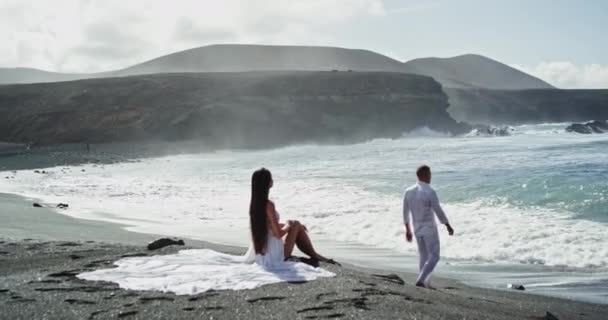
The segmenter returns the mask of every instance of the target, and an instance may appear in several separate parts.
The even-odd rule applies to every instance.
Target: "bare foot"
[[[340,266],[342,265],[336,261],[332,259],[325,258],[322,260],[320,260],[326,263],[335,265]]]
[[[327,258],[319,254],[317,254],[316,257],[319,261],[330,264],[334,264],[335,265],[340,266],[342,265],[333,259],[329,258]]]

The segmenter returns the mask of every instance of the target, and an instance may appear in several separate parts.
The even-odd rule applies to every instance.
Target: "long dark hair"
[[[251,199],[249,213],[252,238],[256,254],[265,254],[268,235],[268,226],[267,209],[270,185],[272,178],[270,171],[264,168],[261,168],[253,173],[252,177],[251,192]]]

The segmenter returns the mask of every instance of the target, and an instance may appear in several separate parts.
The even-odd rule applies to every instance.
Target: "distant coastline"
[[[428,77],[401,73],[379,72],[247,72],[243,73],[204,73],[166,74],[39,84],[0,86],[0,136],[11,142],[32,142],[37,145],[65,143],[91,143],[158,140],[167,141],[198,140],[208,148],[269,148],[300,143],[352,143],[378,138],[397,138],[414,129],[425,127],[442,132],[461,134],[470,131],[470,126],[453,120],[447,112],[448,100],[439,83]]]
[[[497,61],[480,55],[468,54],[450,58],[425,58],[402,62],[368,50],[304,46],[228,45],[211,45],[174,53],[119,70],[94,74],[59,74],[24,68],[0,69],[0,134],[2,141],[40,145],[67,143],[90,143],[136,141],[172,141],[199,140],[206,148],[270,148],[303,143],[353,143],[379,138],[397,138],[408,132],[425,127],[454,135],[468,133],[474,125],[510,125],[553,122],[574,122],[608,119],[608,90],[563,90]]]

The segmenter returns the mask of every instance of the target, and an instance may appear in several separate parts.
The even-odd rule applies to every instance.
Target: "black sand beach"
[[[434,283],[438,290],[421,289],[413,286],[415,275],[404,273],[390,275],[386,272],[370,271],[348,266],[340,267],[329,265],[322,266],[337,274],[334,278],[296,284],[284,283],[265,286],[253,290],[231,291],[215,291],[193,296],[178,296],[170,293],[133,291],[120,289],[116,284],[84,281],[75,277],[80,272],[112,267],[113,262],[123,257],[172,253],[184,248],[208,248],[232,254],[242,254],[244,249],[186,240],[187,247],[169,247],[156,251],[148,251],[144,244],[156,236],[128,232],[115,225],[69,218],[43,208],[30,208],[24,199],[9,195],[2,195],[1,231],[0,254],[0,319],[262,319],[544,319],[607,319],[608,305],[592,304],[528,294],[524,292],[502,291],[470,287],[453,280],[437,279]]]
[[[182,248],[169,247],[151,253],[141,246],[89,242],[20,240],[0,240],[0,291],[1,319],[240,319],[327,319],[331,318],[350,319],[604,319],[608,311],[608,306],[590,304],[520,293],[473,288],[447,280],[436,280],[437,291],[413,287],[413,274],[390,275],[369,273],[347,267],[322,266],[336,273],[336,277],[299,284],[283,283],[261,287],[253,290],[208,292],[194,296],[178,296],[170,293],[133,291],[120,289],[116,284],[84,281],[75,277],[79,272],[112,267],[112,262],[123,257],[173,253]]]

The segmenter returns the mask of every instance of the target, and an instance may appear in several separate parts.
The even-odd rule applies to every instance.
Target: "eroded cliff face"
[[[472,123],[497,124],[515,124],[561,122],[578,122],[590,120],[608,120],[608,90],[571,90],[549,89],[517,90],[456,89],[447,87],[445,90],[449,96],[450,105],[449,112],[455,119]]]
[[[198,139],[207,145],[221,147],[269,147],[294,143],[348,143],[383,137],[392,138],[414,129],[425,126],[435,130],[457,134],[469,131],[469,126],[455,122],[447,113],[447,98],[438,83],[428,77],[396,73],[373,72],[252,72],[248,73],[221,73],[171,74],[87,80],[42,84],[0,86],[0,140],[14,142],[31,142],[43,144],[75,142],[107,142],[137,140],[177,140]]]

